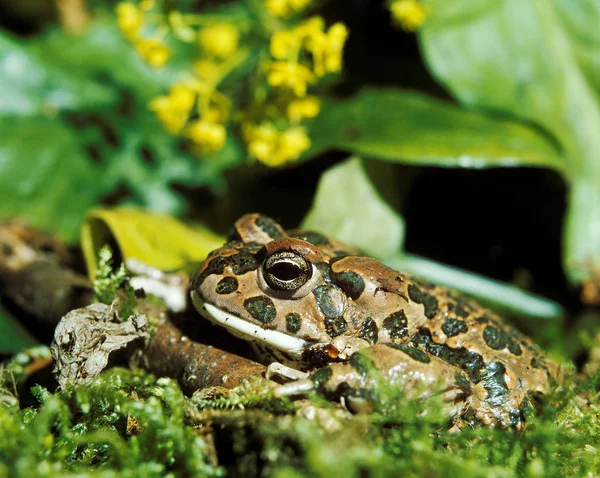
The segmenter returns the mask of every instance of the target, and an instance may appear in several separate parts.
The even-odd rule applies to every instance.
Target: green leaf
[[[404,220],[383,201],[369,179],[359,158],[353,158],[328,170],[321,177],[313,204],[302,224],[303,228],[324,233],[377,257],[386,257],[394,254],[401,248],[404,235]]]
[[[57,29],[25,42],[0,34],[0,124],[4,128],[0,141],[0,196],[4,201],[0,208],[0,218],[19,214],[42,228],[59,233],[69,240],[73,240],[87,210],[99,203],[103,196],[119,188],[119,195],[125,197],[120,204],[132,204],[171,214],[180,213],[188,206],[172,184],[207,185],[216,190],[224,190],[223,171],[243,161],[246,155],[231,131],[223,149],[214,155],[199,157],[184,150],[180,139],[168,134],[148,107],[148,100],[166,92],[168,86],[189,72],[192,47],[184,44],[165,68],[156,70],[144,64],[118,30],[113,17],[107,17],[92,24],[85,34],[74,39]],[[69,122],[64,121],[68,112]]]
[[[403,218],[390,207],[380,196],[367,175],[360,158],[353,158],[331,168],[324,173],[320,179],[313,205],[302,223],[302,228],[327,234],[379,260],[388,266],[467,293],[494,307],[513,311],[520,315],[538,318],[555,319],[562,316],[563,311],[560,306],[554,302],[527,292],[508,284],[503,283],[472,273],[403,252],[404,223]]]
[[[313,156],[331,148],[347,150],[357,154],[396,162],[447,167],[466,167],[535,166],[563,170],[564,162],[560,154],[548,139],[534,130],[521,124],[502,120],[463,110],[452,104],[436,100],[415,92],[389,89],[385,90],[366,88],[353,98],[324,103],[321,113],[311,125],[310,134],[313,145],[308,155]]]
[[[593,0],[555,0],[559,17],[563,24],[571,46],[582,70],[596,90],[596,94],[600,94],[600,2]]]
[[[87,158],[77,139],[59,119],[32,118],[0,118],[0,128],[2,132],[0,143],[0,217],[19,216],[36,226],[51,231],[60,231],[66,240],[72,240],[76,238],[86,210],[97,203],[103,191],[102,169]]]
[[[0,306],[0,354],[10,354],[18,352],[28,347],[35,346],[37,342],[24,328],[19,322],[12,317]]]
[[[597,0],[562,1],[516,0],[467,0],[459,2],[448,2],[444,0],[427,0],[432,13],[419,35],[429,66],[435,75],[461,103],[476,108],[503,112],[538,124],[554,135],[563,147],[567,162],[567,177],[571,182],[569,207],[565,235],[564,261],[567,273],[573,281],[585,281],[600,264],[600,99],[597,95],[597,75],[588,76],[600,60],[600,48],[594,48],[599,38],[598,18],[600,14]]]
[[[52,57],[39,50],[34,42],[26,43],[13,38],[0,30],[0,115],[23,115],[54,114],[58,111],[107,106],[116,103],[118,98],[113,90],[97,82],[93,84],[81,71],[75,70],[64,71],[56,67]]]

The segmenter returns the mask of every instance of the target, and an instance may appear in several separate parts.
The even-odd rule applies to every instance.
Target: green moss
[[[37,386],[33,393],[41,401],[37,407],[22,409],[16,406],[0,406],[0,464],[0,475],[53,477],[74,475],[83,476],[141,476],[145,477],[180,476],[221,476],[221,468],[209,465],[204,441],[193,428],[185,425],[184,414],[185,399],[176,383],[169,379],[156,380],[153,376],[122,369],[113,369],[101,375],[92,385],[70,388],[55,395]],[[128,433],[128,418],[137,422],[139,434]]]
[[[98,264],[96,272],[96,276],[93,282],[93,289],[97,301],[109,305],[114,301],[117,296],[117,291],[123,288],[123,293],[120,298],[119,305],[119,314],[124,320],[133,314],[133,310],[136,304],[136,300],[133,288],[129,284],[125,265],[122,263],[118,269],[113,270],[113,253],[109,245],[104,245],[99,253]]]
[[[37,385],[32,391],[38,402],[37,406],[21,409],[17,398],[27,354],[3,368],[1,388],[10,399],[0,401],[0,476],[25,476],[26,472],[40,477],[71,476],[218,476],[225,473],[296,478],[300,476],[331,476],[332,471],[341,476],[445,476],[502,477],[583,476],[596,474],[600,468],[600,455],[597,451],[597,437],[600,431],[598,395],[599,377],[586,381],[568,376],[564,385],[544,401],[537,415],[531,414],[526,432],[478,427],[465,429],[460,433],[449,433],[442,402],[436,399],[412,401],[406,399],[401,390],[381,384],[377,390],[378,402],[372,414],[340,416],[340,407],[315,394],[302,402],[280,401],[258,381],[252,381],[232,392],[201,393],[190,399],[184,397],[175,381],[125,369],[113,369],[103,373],[93,384],[53,393]],[[210,465],[210,448],[199,430],[212,430],[220,466]],[[127,426],[135,419],[137,430]]]

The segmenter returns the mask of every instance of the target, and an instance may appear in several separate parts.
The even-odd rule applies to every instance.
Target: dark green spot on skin
[[[467,377],[461,372],[456,372],[454,377],[457,387],[467,394],[471,394],[471,388],[470,383]]]
[[[507,347],[509,351],[510,352],[514,355],[518,356],[522,355],[522,351],[521,346],[517,343],[511,340],[508,344]]]
[[[408,335],[407,322],[407,318],[403,310],[399,310],[386,318],[383,322],[383,327],[384,327],[391,339],[405,337]]]
[[[487,392],[486,402],[493,406],[501,406],[505,404],[509,391],[505,379],[505,375],[506,369],[504,365],[499,362],[489,362],[485,368],[485,375],[482,381],[482,383]]]
[[[372,345],[377,343],[378,339],[378,335],[379,331],[376,322],[370,317],[364,318],[364,320],[359,333],[360,337],[368,341]]]
[[[258,296],[246,299],[243,304],[244,308],[248,311],[253,318],[265,324],[272,322],[276,316],[276,309],[272,300],[265,296]]]
[[[413,284],[409,284],[408,287],[408,293],[411,300],[417,303],[422,304],[424,299],[424,294],[417,286]]]
[[[502,331],[496,328],[491,326],[487,326],[483,332],[483,337],[487,345],[491,348],[495,350],[501,350],[505,348],[507,344],[506,341],[506,334]]]
[[[317,305],[326,318],[339,318],[343,312],[343,305],[334,299],[337,287],[328,284],[316,287],[313,291]]]
[[[443,332],[449,337],[453,337],[463,333],[467,332],[468,328],[466,323],[462,320],[458,319],[447,319],[442,326]]]
[[[301,318],[299,314],[293,313],[288,313],[286,316],[286,330],[291,333],[296,333],[300,330],[301,326]]]
[[[412,342],[414,346],[422,348],[431,354],[443,360],[452,365],[454,365],[465,371],[473,383],[479,383],[485,376],[485,363],[481,355],[462,347],[452,348],[445,344],[437,344],[432,339],[430,331],[426,328],[421,328],[418,332],[412,336]]]
[[[449,303],[448,305],[448,309],[456,315],[456,316],[464,318],[468,317],[469,313],[466,309],[457,303]]]
[[[401,351],[403,352],[414,360],[423,363],[431,363],[431,358],[424,351],[414,347],[406,344],[386,343],[387,346]]]
[[[225,268],[229,263],[226,257],[217,257],[213,259],[210,259],[208,263],[205,267],[202,273],[195,275],[192,280],[190,286],[192,290],[198,289],[209,275],[216,274],[222,274]]]
[[[348,325],[343,317],[333,317],[335,318],[326,317],[324,323],[327,334],[332,338],[336,337],[342,334],[347,330]]]
[[[374,363],[370,359],[359,352],[353,354],[350,358],[349,363],[363,378],[368,376],[368,375],[375,367]]]
[[[232,272],[236,275],[241,275],[254,270],[258,269],[260,264],[258,260],[255,255],[247,252],[241,252],[227,258],[232,268]]]
[[[225,277],[219,281],[215,289],[216,293],[222,295],[226,294],[230,294],[234,292],[238,289],[238,282],[236,278],[232,277]]]
[[[425,299],[424,306],[424,311],[427,318],[431,319],[435,317],[439,310],[438,306],[438,302],[436,298],[428,294]]]
[[[284,234],[281,228],[274,220],[268,217],[264,216],[259,216],[256,220],[256,225],[272,239],[278,239],[284,237]]]
[[[360,275],[354,272],[345,272],[333,273],[332,278],[333,282],[349,297],[353,300],[359,299],[365,288],[365,284],[364,281]]]
[[[429,294],[423,291],[413,284],[409,284],[408,288],[408,292],[410,299],[419,304],[423,304],[425,316],[430,319],[431,319],[437,314],[438,310],[438,302],[436,298]]]
[[[316,389],[320,389],[328,381],[329,381],[333,374],[332,370],[329,366],[325,366],[311,374],[309,378],[314,384]]]

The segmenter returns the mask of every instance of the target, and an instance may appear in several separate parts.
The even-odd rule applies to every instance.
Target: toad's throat
[[[240,318],[230,313],[211,304],[204,302],[197,292],[192,291],[191,295],[195,308],[205,317],[212,322],[227,328],[232,334],[241,338],[258,341],[285,352],[296,359],[300,359],[303,353],[311,344],[303,339],[275,330],[269,330]]]

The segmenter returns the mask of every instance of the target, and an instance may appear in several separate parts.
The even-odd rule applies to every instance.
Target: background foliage
[[[340,0],[246,0],[226,1],[168,0],[148,8],[141,30],[120,28],[116,1],[44,0],[21,2],[0,1],[0,219],[17,216],[84,249],[88,266],[108,234],[116,241],[124,258],[153,244],[161,251],[144,259],[163,268],[178,268],[187,260],[197,260],[215,246],[238,216],[253,209],[273,216],[286,227],[304,226],[330,234],[397,268],[461,289],[494,307],[519,316],[521,328],[532,329],[554,356],[584,362],[582,342],[596,331],[598,294],[581,303],[580,289],[598,291],[600,243],[600,4],[595,0],[395,0],[371,2]],[[21,452],[19,462],[0,468],[0,477],[36,465],[41,476],[60,473],[65,459],[75,474],[80,463],[132,474],[143,461],[147,477],[166,472],[218,475],[224,471],[206,464],[203,446],[176,410],[183,400],[173,383],[154,384],[153,378],[114,374],[92,388],[56,396],[37,388],[32,409],[14,405],[16,368],[2,377],[0,415],[6,439],[0,455],[4,460]],[[348,474],[368,468],[385,474],[384,460],[401,460],[415,476],[427,466],[435,473],[495,476],[597,473],[598,465],[591,439],[597,431],[597,397],[583,414],[574,403],[575,390],[563,389],[528,436],[478,429],[458,438],[438,434],[437,422],[419,419],[406,406],[387,411],[407,427],[390,427],[381,414],[370,419],[374,443],[349,445]],[[338,452],[315,441],[313,424],[295,423],[288,435],[306,459],[300,467],[287,448],[280,452],[281,465],[270,461],[283,437],[271,428],[265,432],[262,465],[274,475],[323,474]],[[184,41],[190,27],[194,32],[225,23],[236,26],[236,47],[221,58],[200,40]],[[206,96],[208,109],[184,107],[184,124],[175,132],[152,102],[173,105],[175,84],[192,90],[195,104]],[[0,352],[16,352],[35,341],[4,306],[0,310]],[[336,24],[339,37],[320,53],[337,59],[330,46],[343,44],[343,62],[318,76],[314,39],[327,35]],[[139,440],[119,435],[123,411],[105,409],[108,401],[140,415],[149,433]],[[205,224],[188,228],[167,218],[148,220],[144,214],[93,208],[116,205],[142,208]],[[273,77],[275,62],[303,65],[314,78],[288,73]],[[208,59],[224,72],[205,94],[205,66]],[[123,390],[135,382],[150,409],[138,408]],[[141,55],[140,41],[157,37],[158,49]],[[302,42],[290,54],[282,32]],[[309,18],[320,18],[310,35],[304,33]],[[595,380],[575,391],[593,393]],[[176,27],[173,12],[190,22]],[[557,440],[570,443],[569,449],[555,450]],[[164,448],[143,440],[166,439]],[[567,333],[561,333],[558,317],[565,318]],[[115,442],[114,451],[95,443]],[[190,129],[203,121],[203,129]]]

